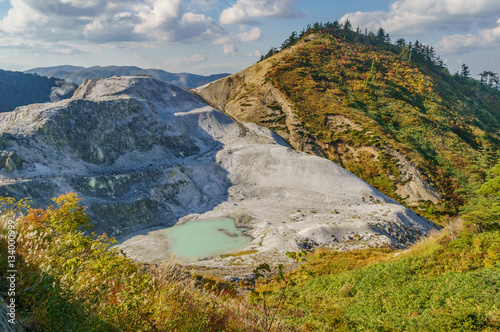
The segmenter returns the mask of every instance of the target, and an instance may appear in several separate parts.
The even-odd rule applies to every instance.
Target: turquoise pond
[[[171,251],[178,258],[183,260],[194,261],[204,258],[216,256],[230,253],[234,253],[246,246],[252,241],[252,238],[241,233],[247,228],[237,228],[232,218],[221,218],[221,219],[201,220],[188,222],[180,225],[176,225],[164,230],[164,234],[172,244]]]

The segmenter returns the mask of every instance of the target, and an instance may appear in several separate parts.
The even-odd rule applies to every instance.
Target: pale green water
[[[250,243],[252,238],[241,233],[244,228],[237,228],[232,218],[223,218],[221,219],[203,220],[190,222],[165,229],[164,233],[172,243],[171,251],[179,258],[186,260],[194,261],[203,258],[236,252]]]

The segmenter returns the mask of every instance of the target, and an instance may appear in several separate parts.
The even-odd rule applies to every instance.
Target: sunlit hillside
[[[471,192],[471,181],[484,179],[484,171],[495,162],[500,146],[500,94],[494,73],[483,72],[480,81],[471,78],[466,65],[461,73],[451,75],[433,48],[417,41],[413,43],[401,39],[392,44],[388,35],[381,30],[378,34],[357,32],[336,23],[316,24],[298,34],[294,32],[281,46],[281,50],[273,48],[255,66],[214,83],[200,92],[208,99],[244,121],[251,121],[269,127],[288,140],[295,148],[325,156],[351,171],[390,196],[412,205],[418,205],[421,211],[431,217],[446,214],[455,214]],[[269,98],[269,88],[265,82],[270,82],[284,98]],[[221,99],[220,89],[225,85],[236,88],[227,90],[227,98]]]

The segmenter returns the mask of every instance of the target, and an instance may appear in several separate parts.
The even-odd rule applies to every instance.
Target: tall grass
[[[0,229],[2,233],[0,240],[1,257],[0,262],[1,271],[7,271],[6,242],[6,221],[12,218],[17,218],[17,232],[18,310],[23,325],[37,331],[224,331],[258,331],[263,316],[252,308],[227,285],[216,281],[208,282],[194,278],[171,264],[156,266],[142,267],[111,247],[115,240],[105,236],[88,236],[81,229],[88,227],[88,220],[75,194],[71,193],[54,199],[56,205],[43,209],[31,209],[22,214],[28,208],[10,199],[1,199]],[[278,324],[274,330],[280,330]]]

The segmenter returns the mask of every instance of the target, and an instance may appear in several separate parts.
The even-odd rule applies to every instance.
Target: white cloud
[[[227,55],[232,55],[236,54],[237,50],[234,44],[225,44],[224,47],[224,54]]]
[[[487,25],[498,18],[500,14],[500,1],[496,0],[400,0],[392,3],[388,12],[381,11],[348,13],[342,17],[341,22],[349,19],[353,26],[367,27],[372,30],[376,31],[379,27],[383,27],[387,32],[395,32],[399,34],[419,34],[425,32],[429,32],[438,29],[452,31],[465,31],[473,25]]]
[[[183,0],[35,0],[11,0],[12,7],[4,18],[0,22],[0,31],[9,34],[37,40],[58,41],[66,40],[79,41],[87,41],[97,43],[137,41],[155,41],[187,43],[200,40],[212,40],[225,33],[223,27],[209,17],[184,10]]]
[[[259,18],[293,18],[306,15],[304,13],[296,9],[295,6],[297,0],[237,0],[233,6],[224,10],[221,14],[219,19],[222,24],[253,24],[257,23]]]
[[[248,42],[257,40],[261,39],[262,35],[262,31],[259,28],[255,27],[249,31],[238,34],[238,39],[243,42]]]
[[[349,19],[353,26],[366,27],[375,32],[382,26],[387,32],[399,35],[415,35],[435,32],[436,30],[452,32],[452,35],[442,37],[441,41],[436,45],[440,53],[447,54],[456,54],[463,53],[469,50],[480,48],[490,48],[500,46],[500,0],[400,0],[391,4],[389,11],[380,11],[348,13],[341,18],[341,22]],[[478,29],[471,34],[472,29]]]
[[[252,29],[248,31],[244,31],[236,35],[226,35],[222,37],[220,37],[214,40],[214,44],[228,44],[240,42],[249,42],[261,39],[262,37],[262,32],[259,28],[255,27],[252,28]]]
[[[497,26],[489,29],[482,29],[473,34],[460,34],[445,36],[441,39],[437,46],[439,50],[446,54],[457,54],[464,53],[471,50],[493,48],[500,47],[500,18],[497,21]]]

